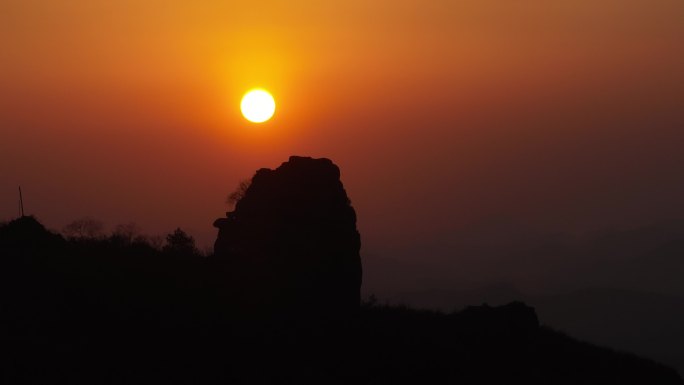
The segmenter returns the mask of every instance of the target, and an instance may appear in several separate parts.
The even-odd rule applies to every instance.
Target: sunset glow
[[[419,383],[631,384],[684,385],[684,135],[684,0],[425,0],[263,1],[212,0],[0,0],[0,286],[0,341],[12,360],[0,364],[8,383],[169,383]],[[640,373],[631,354],[649,358]],[[581,337],[588,344],[570,345],[571,337]]]
[[[450,247],[465,243],[455,235],[473,226],[489,244],[500,235],[524,228],[543,232],[586,231],[623,224],[636,225],[667,217],[684,217],[684,179],[678,176],[684,160],[684,49],[684,2],[680,0],[594,0],[524,1],[482,0],[298,2],[287,1],[251,2],[200,0],[190,2],[75,0],[3,0],[0,13],[0,223],[17,215],[17,186],[22,185],[27,213],[35,213],[47,226],[58,229],[86,215],[102,220],[110,230],[121,223],[135,222],[148,234],[164,234],[181,225],[204,247],[212,247],[217,236],[211,222],[224,210],[225,197],[260,167],[277,167],[292,154],[330,158],[341,167],[344,185],[357,211],[364,250],[377,256],[433,266],[437,260],[453,264],[424,274],[430,285],[454,281],[452,270],[481,282],[500,265]],[[240,109],[243,96],[254,87],[265,87],[276,99],[275,115],[260,125],[246,119]],[[504,273],[528,277],[526,269]],[[414,281],[386,279],[397,286]],[[414,248],[429,256],[418,261]],[[367,289],[380,293],[385,283]]]

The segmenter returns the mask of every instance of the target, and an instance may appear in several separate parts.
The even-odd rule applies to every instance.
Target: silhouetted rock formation
[[[360,236],[356,228],[356,216],[340,180],[340,169],[328,159],[317,159],[293,156],[276,169],[261,169],[257,171],[243,196],[236,204],[234,211],[227,213],[227,217],[216,220],[214,224],[220,231],[214,248],[216,257],[223,259],[232,272],[231,278],[243,294],[242,299],[248,304],[274,310],[295,309],[332,309],[346,311],[358,307],[360,299],[361,272],[360,249]]]

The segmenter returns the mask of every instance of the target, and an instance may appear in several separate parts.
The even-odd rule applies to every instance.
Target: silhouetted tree
[[[163,239],[165,238],[160,235],[156,235],[152,236],[147,236],[146,239],[147,243],[154,249],[159,251],[163,250],[165,240]]]
[[[236,190],[229,194],[226,202],[230,205],[233,206],[245,196],[246,192],[249,187],[251,183],[251,179],[247,179],[240,182]]]
[[[178,228],[171,233],[166,236],[166,244],[163,249],[164,252],[179,255],[198,255],[199,253],[196,247],[194,238],[179,228]]]
[[[85,240],[86,239],[91,240],[101,238],[103,234],[103,230],[104,226],[102,222],[92,218],[87,217],[78,219],[66,225],[63,230],[63,234],[67,237],[73,239]]]
[[[145,242],[146,240],[140,233],[140,229],[138,225],[132,221],[128,223],[122,224],[117,225],[112,233],[111,238],[114,241],[124,244],[130,244],[136,241]]]

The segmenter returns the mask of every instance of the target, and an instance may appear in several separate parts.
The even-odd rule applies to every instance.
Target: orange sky
[[[180,225],[208,246],[216,235],[211,223],[228,209],[224,198],[259,167],[275,167],[293,154],[332,158],[342,168],[343,180],[357,212],[367,255],[384,255],[396,250],[446,244],[462,228],[482,223],[511,222],[550,231],[593,229],[616,224],[646,222],[666,217],[684,217],[684,132],[684,3],[680,0],[605,0],[321,1],[3,0],[0,11],[0,220],[17,216],[16,186],[23,185],[28,210],[54,229],[83,216],[97,217],[110,226],[135,220],[148,234],[163,234]],[[278,104],[275,119],[264,125],[247,124],[238,112],[241,93],[256,85],[271,90]]]

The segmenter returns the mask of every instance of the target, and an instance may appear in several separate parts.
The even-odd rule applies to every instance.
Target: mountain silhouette
[[[194,247],[194,239],[178,228],[166,238],[166,245],[156,245],[140,237],[105,236],[65,238],[46,229],[36,218],[24,217],[0,226],[0,354],[10,359],[0,360],[0,382],[10,384],[130,384],[134,383],[207,384],[432,384],[455,383],[483,384],[514,383],[537,384],[683,384],[675,370],[649,360],[584,343],[542,325],[534,308],[518,301],[499,306],[480,305],[446,313],[378,304],[376,300],[358,301],[361,280],[360,239],[356,226],[356,216],[340,180],[339,170],[330,160],[295,157],[274,170],[260,169],[241,194],[234,211],[215,223],[219,230],[214,256],[205,259]]]
[[[230,278],[245,295],[243,299],[253,305],[279,309],[294,308],[301,309],[324,308],[337,311],[353,310],[359,306],[361,280],[360,237],[356,227],[356,215],[341,181],[339,168],[328,159],[292,156],[275,170],[259,169],[231,212],[213,223],[220,230],[215,245],[215,258],[223,260],[231,274]]]

